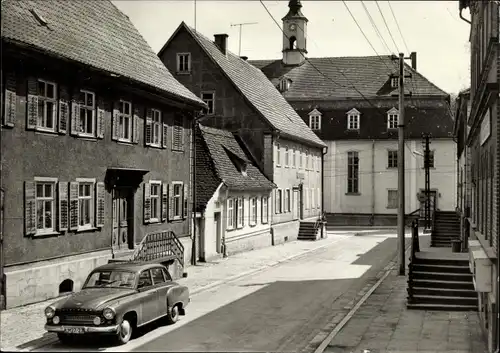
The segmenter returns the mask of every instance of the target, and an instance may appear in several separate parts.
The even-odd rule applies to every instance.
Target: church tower
[[[302,6],[300,0],[289,0],[289,10],[285,17],[282,18],[283,24],[283,63],[286,65],[301,65],[305,60],[305,55],[307,54],[306,45],[306,33],[308,19],[302,14],[301,9]]]

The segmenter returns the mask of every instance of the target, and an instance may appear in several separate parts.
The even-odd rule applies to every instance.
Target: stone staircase
[[[478,311],[478,303],[477,294],[474,289],[472,273],[470,272],[467,254],[455,253],[430,253],[416,253],[409,265],[410,269],[407,290],[408,294],[407,301],[407,309],[433,310],[462,311]]]
[[[458,216],[455,211],[436,211],[435,214],[434,228],[432,232],[431,239],[431,247],[451,247],[451,241],[460,238],[460,220]]]
[[[301,221],[300,224],[298,236],[297,240],[303,240],[314,241],[320,239],[321,234],[320,231],[320,223],[316,222],[305,221]]]

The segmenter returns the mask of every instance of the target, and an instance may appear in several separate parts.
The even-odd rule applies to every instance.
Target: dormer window
[[[291,84],[291,80],[285,77],[284,77],[280,80],[279,84],[279,88],[280,92],[285,92],[289,90]]]
[[[393,108],[386,113],[388,114],[387,121],[387,128],[390,129],[396,129],[398,128],[399,116],[399,111],[395,108]]]
[[[391,87],[393,88],[397,88],[399,85],[399,77],[392,77],[391,80]]]
[[[354,108],[347,112],[347,126],[348,130],[359,130],[360,126],[360,112],[356,109]]]
[[[225,147],[223,146],[224,149],[229,158],[232,162],[235,167],[242,175],[246,177],[247,175],[247,168],[248,162],[242,158]]]
[[[309,127],[313,130],[321,130],[321,119],[322,113],[317,110],[318,109],[315,109],[309,113]]]

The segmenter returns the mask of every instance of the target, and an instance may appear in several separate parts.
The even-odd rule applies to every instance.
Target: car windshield
[[[109,288],[133,288],[135,283],[136,275],[134,272],[117,270],[104,270],[102,271],[96,271],[91,274],[83,287],[84,288],[100,288],[104,287]]]

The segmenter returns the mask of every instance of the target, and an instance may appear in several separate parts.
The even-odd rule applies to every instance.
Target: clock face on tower
[[[296,24],[293,23],[289,25],[289,29],[292,31],[295,31],[296,29]]]

